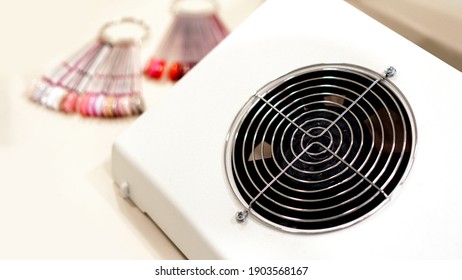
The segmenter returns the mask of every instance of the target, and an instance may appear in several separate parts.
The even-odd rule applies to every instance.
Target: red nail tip
[[[60,109],[65,112],[67,113],[71,113],[75,112],[76,108],[76,104],[78,99],[78,94],[74,92],[69,92],[64,98],[60,105]]]
[[[164,73],[165,67],[166,62],[163,60],[155,58],[152,58],[148,63],[145,69],[144,73],[149,77],[155,79],[160,79]]]
[[[79,98],[80,102],[78,103],[78,107],[77,109],[82,116],[88,116],[88,110],[89,96],[88,94],[84,94]]]
[[[183,67],[180,63],[176,62],[175,62],[171,64],[169,68],[169,72],[168,75],[170,80],[174,81],[178,81],[184,74]]]

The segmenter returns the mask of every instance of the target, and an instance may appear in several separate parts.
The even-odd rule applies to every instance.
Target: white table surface
[[[34,1],[20,0],[12,1],[0,0],[0,33],[1,37],[0,68],[0,259],[183,259],[184,257],[153,222],[128,201],[121,198],[111,176],[110,160],[112,142],[136,119],[105,119],[83,118],[78,115],[67,115],[49,110],[29,101],[24,94],[31,81],[95,38],[100,26],[107,21],[122,16],[134,16],[144,19],[151,27],[151,38],[143,47],[143,62],[152,53],[162,37],[172,17],[168,10],[172,0],[100,1],[82,0],[62,1],[52,0]],[[232,30],[260,4],[263,0],[220,0],[221,16],[227,26]],[[169,82],[159,83],[144,80],[144,98],[147,109],[155,108],[173,85]]]

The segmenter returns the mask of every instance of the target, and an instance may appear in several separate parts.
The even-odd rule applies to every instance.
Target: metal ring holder
[[[143,21],[137,18],[131,17],[124,17],[119,19],[108,22],[101,27],[99,34],[100,39],[111,44],[134,44],[132,43],[140,44],[148,39],[150,30],[149,26]],[[121,28],[125,25],[132,25],[131,29],[134,27],[141,30],[141,35],[133,37],[134,34],[130,34],[132,38],[121,36],[117,37],[111,36],[111,29]]]
[[[205,14],[214,14],[220,8],[217,2],[213,0],[175,0],[171,8],[171,12],[175,15],[201,16]]]

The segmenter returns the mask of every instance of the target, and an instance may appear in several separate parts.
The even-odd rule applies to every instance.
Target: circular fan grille
[[[391,83],[388,78],[360,66],[341,64],[321,64],[296,70],[270,83],[257,92],[240,111],[231,128],[226,147],[226,169],[231,186],[246,209],[237,214],[241,220],[249,213],[270,224],[289,231],[320,232],[346,227],[369,216],[389,199],[393,191],[402,183],[410,168],[414,153],[416,135],[414,118],[410,107],[398,88]]]

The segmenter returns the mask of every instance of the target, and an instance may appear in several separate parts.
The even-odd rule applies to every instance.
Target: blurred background
[[[382,23],[452,66],[462,71],[462,0],[346,0],[356,7]]]
[[[2,42],[0,57],[0,74],[22,73],[35,76],[47,65],[58,62],[70,53],[74,52],[96,37],[101,26],[106,22],[124,16],[133,16],[144,20],[151,28],[150,37],[143,46],[143,50],[147,55],[153,52],[172,20],[171,6],[174,0],[134,0],[130,1],[122,0],[68,0],[64,1],[50,0],[35,1],[27,0],[8,1],[0,0],[0,31]],[[261,4],[264,0],[217,0],[220,16],[231,31]]]
[[[47,0],[38,1],[22,0],[12,1],[0,0],[0,33],[2,37],[0,74],[21,72],[25,74],[37,73],[52,60],[61,58],[71,51],[93,38],[102,24],[108,20],[125,15],[134,15],[143,19],[152,27],[151,39],[146,43],[145,49],[153,49],[168,26],[171,17],[169,11],[172,0],[138,0],[128,1],[118,0],[114,1],[108,0],[91,1],[87,0],[69,0],[65,1]],[[348,2],[458,69],[462,71],[462,1],[458,0],[345,0]],[[218,0],[220,7],[220,15],[231,31],[265,0]],[[23,65],[27,65],[27,70]]]
[[[0,235],[0,258],[150,258],[173,259],[183,257],[159,228],[133,205],[121,198],[112,180],[110,163],[112,143],[136,118],[109,120],[71,116],[51,111],[30,102],[23,94],[32,80],[41,76],[45,70],[57,64],[96,38],[100,28],[107,21],[124,16],[133,16],[143,19],[151,27],[150,38],[143,46],[143,62],[152,54],[164,35],[173,17],[170,11],[173,0],[43,0],[39,1],[25,0],[8,1],[0,0],[0,33],[1,37],[0,66],[0,171],[2,182],[0,186],[0,219],[2,227]],[[345,0],[353,5],[456,68],[462,71],[462,0]],[[219,4],[219,16],[232,33],[264,0],[216,0]],[[144,95],[147,108],[155,106],[174,84],[170,82],[146,82]],[[284,14],[274,20],[284,20]]]

